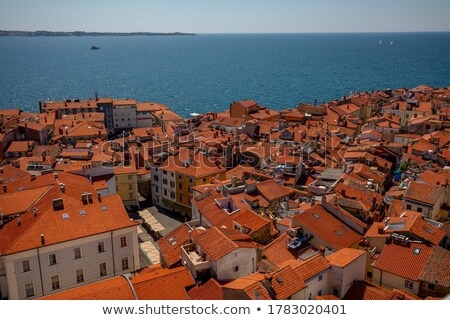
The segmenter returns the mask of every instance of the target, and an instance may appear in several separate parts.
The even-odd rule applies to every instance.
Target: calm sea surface
[[[423,84],[435,86],[450,86],[450,33],[384,33],[378,34],[289,34],[203,35],[180,37],[41,37],[37,38],[15,37],[0,37],[0,108],[21,108],[28,111],[37,111],[38,100],[73,98],[86,99],[94,96],[96,90],[100,96],[110,96],[116,98],[135,98],[139,101],[155,101],[164,103],[183,116],[192,112],[221,111],[227,108],[232,101],[247,98],[274,109],[294,107],[300,102],[317,100],[321,102],[331,100],[352,92],[388,88],[411,87]],[[99,46],[101,50],[89,50],[92,45]]]

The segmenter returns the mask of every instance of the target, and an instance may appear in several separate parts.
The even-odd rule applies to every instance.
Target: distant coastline
[[[96,32],[74,31],[67,32],[59,31],[17,31],[0,30],[0,36],[11,36],[34,37],[40,37],[45,36],[49,37],[72,36],[135,36],[194,36],[197,34],[191,33],[184,33],[180,32],[166,33],[140,32]]]

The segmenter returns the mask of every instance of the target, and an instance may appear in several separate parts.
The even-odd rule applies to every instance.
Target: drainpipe
[[[40,256],[39,252],[39,248],[35,249],[37,250],[38,263],[39,269],[40,279],[41,285],[42,295],[45,296],[43,284],[43,280],[41,266]]]
[[[131,290],[135,300],[139,300],[135,291],[134,287],[131,282],[129,278],[128,279],[127,275],[121,275],[127,282],[130,288],[130,290]]]
[[[111,239],[112,252],[113,264],[113,271],[115,277],[116,275],[115,260],[114,250],[113,237],[113,231],[111,231],[111,237],[110,235]]]

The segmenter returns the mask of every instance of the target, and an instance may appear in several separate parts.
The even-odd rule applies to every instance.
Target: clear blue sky
[[[0,29],[8,30],[103,31],[193,32],[198,33],[268,33],[291,32],[391,32],[414,31],[450,31],[450,0],[444,0],[277,0],[102,0],[0,0]]]

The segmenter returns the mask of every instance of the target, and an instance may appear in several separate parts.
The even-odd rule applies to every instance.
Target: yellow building
[[[226,168],[219,162],[212,161],[202,153],[198,153],[186,160],[175,169],[176,187],[176,202],[186,207],[190,213],[191,207],[191,201],[193,193],[192,188],[193,187],[211,183],[211,180],[216,179],[221,181],[226,180]]]
[[[115,167],[114,169],[116,188],[116,192],[120,197],[123,203],[127,210],[131,210],[137,208],[139,204],[138,199],[138,171],[136,170],[133,162],[131,162],[130,165],[124,165]]]

